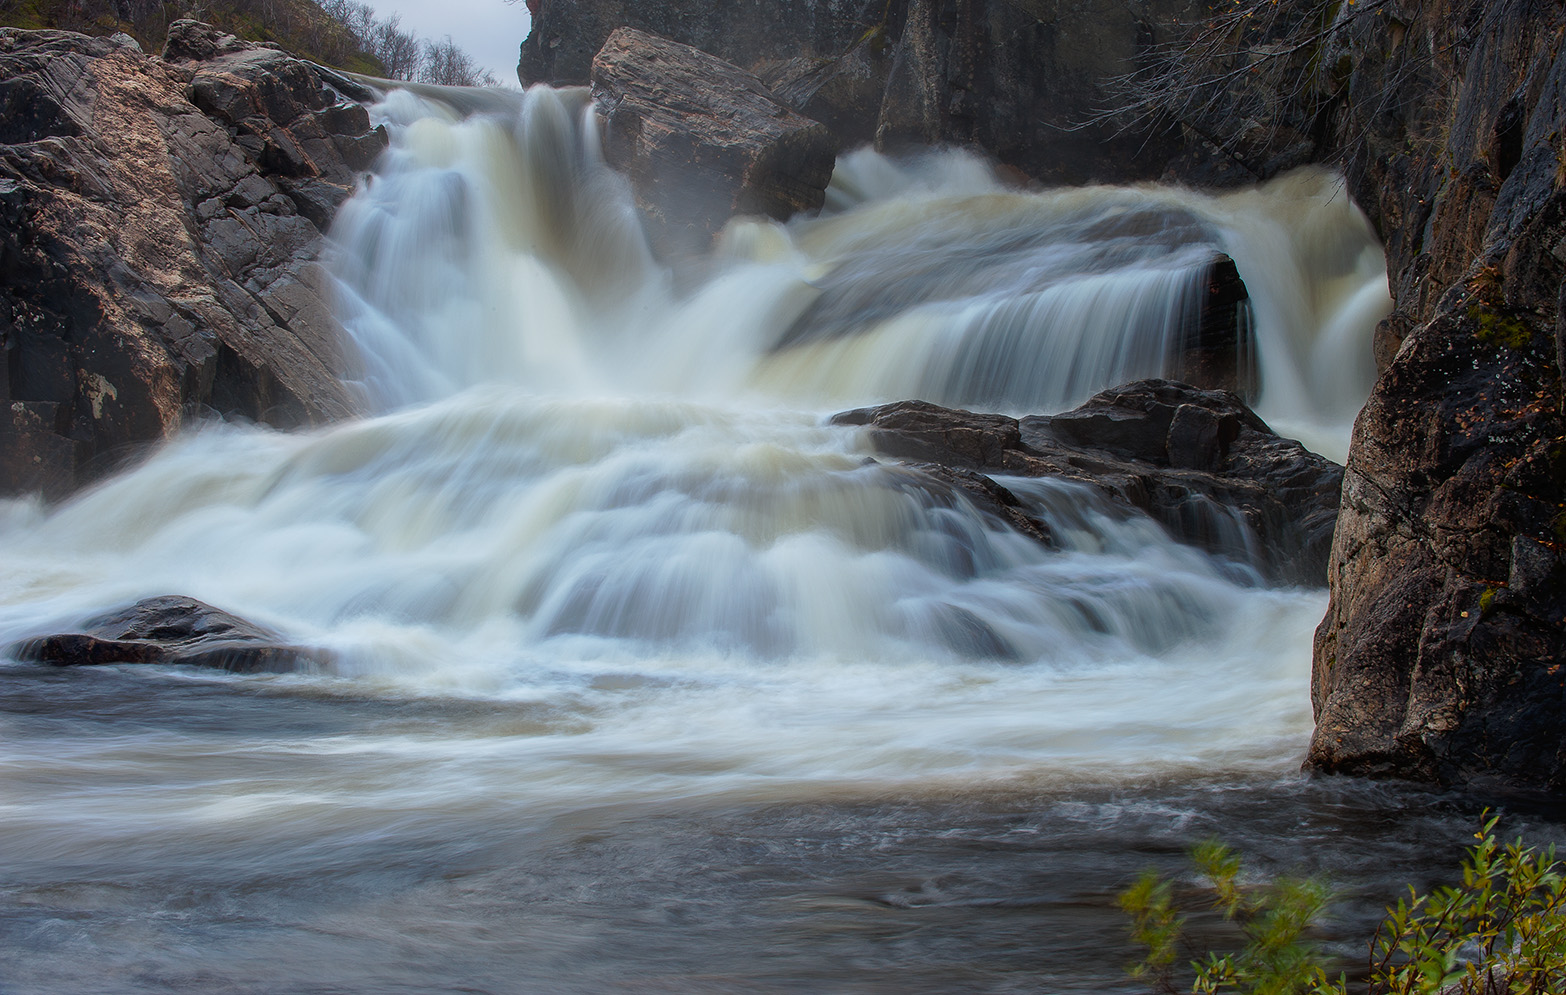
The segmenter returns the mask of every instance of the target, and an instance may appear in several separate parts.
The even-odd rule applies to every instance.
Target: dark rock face
[[[1319,769],[1447,782],[1495,780],[1516,788],[1566,793],[1566,436],[1562,351],[1566,231],[1560,136],[1566,117],[1565,15],[1558,4],[1520,0],[1510,3],[1434,2],[1410,11],[1388,8],[1358,38],[1352,88],[1373,112],[1347,118],[1344,142],[1358,151],[1350,178],[1386,241],[1397,310],[1377,336],[1384,372],[1356,425],[1331,567],[1332,602],[1316,637],[1313,697],[1318,723],[1308,763]]]
[[[1196,326],[1186,330],[1182,338],[1176,371],[1179,380],[1206,389],[1230,390],[1248,401],[1253,400],[1259,386],[1256,347],[1250,324],[1249,291],[1241,279],[1233,259],[1221,255],[1209,267],[1206,277],[1206,288]]]
[[[208,410],[281,425],[326,421],[350,413],[354,404],[335,375],[343,363],[315,260],[325,223],[385,142],[360,107],[326,85],[313,68],[276,50],[250,46],[193,21],[170,28],[169,62],[111,42],[63,32],[0,29],[0,104],[25,111],[0,113],[0,445],[0,494],[36,491],[59,497],[106,468],[127,448],[165,437],[191,410]]]
[[[280,635],[192,598],[165,596],[143,600],[123,609],[87,621],[80,632],[50,635],[22,643],[7,651],[18,659],[63,667],[114,664],[186,665],[221,669],[242,673],[295,671],[326,662],[323,652],[289,645]]]
[[[826,125],[846,148],[874,144],[881,102],[890,65],[888,48],[873,36],[858,41],[845,53],[834,58],[805,56],[762,62],[756,65],[755,72],[782,102],[803,114]]]
[[[1054,416],[1011,417],[953,410],[914,400],[838,414],[834,423],[868,426],[873,445],[885,455],[970,473],[1062,478],[1090,485],[1116,505],[1151,515],[1178,539],[1254,565],[1270,581],[1317,586],[1324,582],[1343,469],[1274,433],[1234,395],[1223,391],[1205,391],[1171,381],[1145,380],[1104,391],[1077,409]]]
[[[699,0],[636,3],[625,0],[542,0],[533,15],[531,34],[522,44],[518,76],[524,85],[536,82],[579,85],[587,82],[594,57],[616,28],[629,27],[671,38],[749,68],[766,61],[792,59],[804,53],[835,55],[845,51],[879,19],[882,0],[737,0],[718,6]]]
[[[668,258],[706,249],[717,230],[734,214],[760,214],[784,220],[795,213],[820,210],[839,146],[829,130],[780,104],[756,76],[694,48],[634,29],[619,29],[607,40],[592,66],[592,98],[605,125],[604,154],[608,164],[628,175],[655,249]]]
[[[796,110],[828,125],[845,145],[871,141],[888,150],[907,145],[953,144],[974,146],[1044,182],[1118,181],[1156,177],[1179,148],[1177,133],[1120,133],[1110,126],[1079,126],[1110,101],[1105,80],[1134,70],[1158,42],[1174,40],[1172,24],[1201,15],[1204,6],[1187,0],[1080,0],[1066,5],[1014,0],[758,0],[716,5],[696,0],[541,0],[517,70],[522,82],[584,83],[594,54],[617,27],[628,26],[657,33],[704,50],[756,73]],[[1255,178],[1242,171],[1230,181]]]

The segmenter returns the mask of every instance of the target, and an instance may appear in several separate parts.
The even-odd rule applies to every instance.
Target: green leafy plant
[[[1330,958],[1311,934],[1329,901],[1329,892],[1320,880],[1284,877],[1262,888],[1245,885],[1241,858],[1219,842],[1203,843],[1192,852],[1193,865],[1209,886],[1211,906],[1240,927],[1244,945],[1232,953],[1209,953],[1191,963],[1190,992],[1253,995],[1555,995],[1566,992],[1566,869],[1551,847],[1541,852],[1518,841],[1503,846],[1494,837],[1498,817],[1487,816],[1463,863],[1460,882],[1422,895],[1410,887],[1409,896],[1390,908],[1370,944],[1365,980],[1351,983],[1344,974],[1328,975]],[[1131,970],[1160,992],[1176,992],[1175,965],[1184,942],[1185,917],[1176,906],[1172,884],[1149,871],[1119,897],[1132,921],[1132,940],[1148,952]]]

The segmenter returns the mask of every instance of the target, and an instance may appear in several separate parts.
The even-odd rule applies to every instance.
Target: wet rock
[[[149,57],[125,45],[66,32],[0,29],[0,102],[20,101],[27,113],[0,114],[0,442],[0,494],[36,491],[58,497],[178,427],[189,411],[201,410],[284,426],[328,421],[351,413],[355,404],[336,376],[344,364],[316,261],[323,227],[383,142],[362,111],[306,63],[187,20],[172,24],[166,58]]]
[[[782,102],[802,114],[827,126],[846,148],[873,143],[890,59],[889,50],[873,36],[859,41],[845,53],[834,57],[798,57],[761,63],[755,72]]]
[[[906,401],[870,408],[858,409],[837,414],[832,419],[833,424],[871,427],[876,448],[889,455],[926,460],[933,463],[972,470],[1001,467],[1008,455],[1022,450],[1020,426],[1017,419],[1002,415],[982,414],[946,408],[924,401]]]
[[[798,115],[779,103],[756,76],[694,48],[630,28],[613,33],[592,63],[592,98],[605,125],[604,154],[610,165],[627,174],[654,246],[664,258],[677,258],[707,249],[714,234],[735,214],[758,214],[784,220],[796,213],[820,210],[839,146],[826,127]]]
[[[1178,539],[1249,564],[1274,582],[1309,585],[1324,584],[1343,469],[1274,433],[1233,394],[1168,381],[1144,380],[1102,392],[1072,412],[1021,419],[956,410],[914,400],[838,414],[833,423],[866,426],[872,445],[885,455],[965,472],[1059,478],[1088,484],[1124,510],[1149,514]]]
[[[1014,493],[991,478],[975,471],[947,464],[923,462],[912,462],[903,465],[918,474],[918,488],[928,494],[962,495],[968,504],[987,517],[1004,524],[1048,547],[1054,547],[1056,543],[1050,526],[1043,520],[1028,514],[1026,506]],[[932,487],[932,481],[946,484],[946,488]]]
[[[1249,294],[1233,260],[1226,255],[1219,255],[1208,268],[1202,305],[1195,326],[1184,330],[1175,369],[1179,380],[1202,388],[1230,390],[1249,400],[1254,397],[1259,384],[1255,343],[1251,330]]]
[[[1355,41],[1354,94],[1375,97],[1375,114],[1351,107],[1342,138],[1358,155],[1350,180],[1385,241],[1397,310],[1377,339],[1383,373],[1355,426],[1331,568],[1332,600],[1316,636],[1312,695],[1318,723],[1307,763],[1320,770],[1451,783],[1477,782],[1560,795],[1566,792],[1566,590],[1560,566],[1566,550],[1566,408],[1561,350],[1566,256],[1566,192],[1561,191],[1560,132],[1566,121],[1566,53],[1561,50],[1566,14],[1559,5],[1531,0],[1504,6],[1444,0],[1407,12],[1387,11],[1365,20]]]
[[[126,608],[87,621],[79,632],[49,635],[21,643],[7,651],[18,659],[62,667],[116,664],[145,664],[198,666],[238,672],[291,672],[323,664],[329,659],[322,651],[291,645],[279,634],[192,598],[168,596],[144,599]]]

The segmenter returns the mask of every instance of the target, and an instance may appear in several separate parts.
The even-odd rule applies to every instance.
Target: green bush
[[[1560,995],[1566,991],[1566,870],[1552,846],[1542,853],[1517,841],[1502,847],[1495,838],[1496,817],[1486,817],[1462,865],[1461,882],[1421,896],[1413,889],[1387,913],[1370,943],[1365,981],[1350,983],[1345,974],[1329,975],[1330,958],[1311,934],[1329,900],[1329,890],[1317,879],[1283,878],[1261,889],[1242,885],[1242,860],[1220,842],[1203,843],[1192,852],[1193,864],[1210,886],[1212,906],[1240,927],[1244,943],[1235,953],[1210,953],[1190,963],[1192,992],[1267,995]],[[1119,897],[1132,922],[1132,939],[1147,952],[1131,971],[1159,992],[1174,993],[1186,918],[1176,904],[1171,883],[1149,871]]]

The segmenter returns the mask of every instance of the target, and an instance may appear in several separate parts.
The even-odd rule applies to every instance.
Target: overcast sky
[[[530,31],[530,18],[523,1],[509,4],[502,0],[367,0],[382,19],[400,13],[402,27],[424,40],[437,41],[448,35],[481,66],[491,71],[504,84],[518,86],[516,73],[520,44]]]

